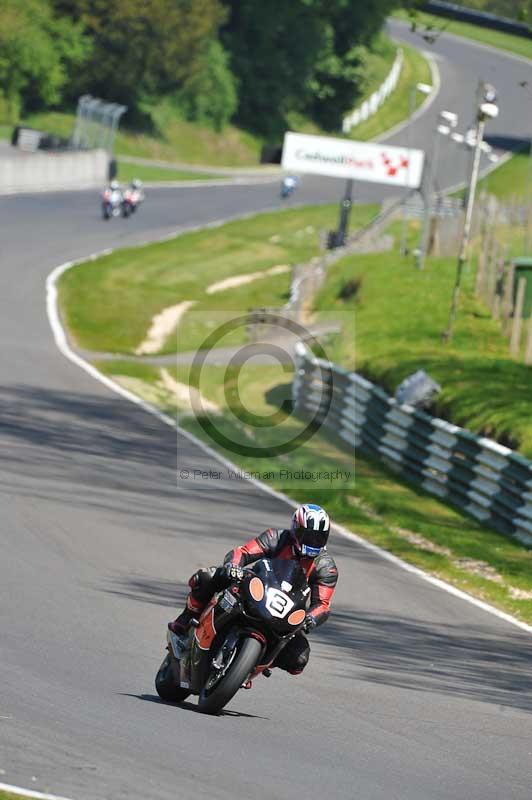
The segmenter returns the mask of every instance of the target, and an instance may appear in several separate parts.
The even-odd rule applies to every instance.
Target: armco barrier
[[[58,153],[17,153],[16,155],[0,158],[0,194],[7,194],[40,191],[53,191],[73,189],[93,188],[101,186],[106,182],[108,174],[108,153],[100,149],[91,151]]]
[[[446,2],[439,0],[430,0],[421,4],[420,8],[423,10],[433,14],[498,30],[525,37],[526,38],[532,38],[532,28],[526,23],[520,22],[464,6]]]
[[[314,418],[341,438],[348,447],[361,449],[381,458],[404,478],[467,512],[481,522],[501,532],[512,535],[524,544],[532,545],[532,462],[506,447],[406,405],[400,405],[380,388],[354,372],[349,372],[329,362],[315,358],[303,344],[296,345],[296,370],[292,390],[294,410],[301,416]]]
[[[342,129],[344,133],[349,133],[351,129],[375,114],[380,107],[389,95],[393,92],[397,85],[403,65],[403,50],[399,48],[390,72],[380,87],[369,97],[364,101],[360,107],[350,112],[347,116],[343,118]]]

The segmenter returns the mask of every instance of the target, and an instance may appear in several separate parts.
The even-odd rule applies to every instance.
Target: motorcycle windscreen
[[[307,586],[307,581],[304,572],[296,561],[285,559],[262,559],[254,565],[253,570],[261,579],[265,585],[276,585],[280,587],[284,584],[289,584],[294,591],[304,591]]]

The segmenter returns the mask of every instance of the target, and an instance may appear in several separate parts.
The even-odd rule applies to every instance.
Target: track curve
[[[532,726],[531,638],[513,627],[395,567],[357,544],[333,536],[331,547],[339,564],[340,580],[333,618],[312,640],[312,660],[300,679],[281,674],[257,683],[251,692],[239,693],[224,716],[212,718],[155,701],[153,677],[161,656],[165,622],[184,595],[186,578],[198,565],[219,560],[231,544],[266,526],[286,524],[287,506],[250,483],[219,481],[175,486],[176,451],[189,466],[216,467],[208,454],[137,407],[116,396],[58,355],[44,310],[44,278],[56,264],[110,246],[130,244],[169,233],[174,228],[279,205],[273,189],[264,186],[154,191],[137,219],[105,225],[98,219],[94,195],[85,192],[1,199],[0,333],[2,337],[0,436],[3,457],[0,467],[2,530],[0,540],[1,630],[0,763],[4,780],[86,800],[106,798],[278,798],[282,800],[325,794],[339,799],[458,800],[530,799]],[[521,73],[520,62],[441,38],[438,43],[443,92],[431,113],[461,97],[476,80],[475,71],[497,69],[497,84],[512,87]],[[497,123],[500,133],[522,134],[532,127],[516,89]],[[339,183],[305,180],[298,199],[323,202],[340,196]],[[424,141],[432,127],[430,114],[416,122],[412,134]],[[382,190],[359,191],[364,201]],[[456,159],[446,156],[449,180]]]

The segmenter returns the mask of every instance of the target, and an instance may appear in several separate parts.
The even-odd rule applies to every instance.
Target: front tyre
[[[158,671],[155,680],[155,687],[158,694],[163,700],[177,702],[181,702],[187,698],[190,694],[189,690],[179,687],[174,680],[170,655],[167,654]]]
[[[215,684],[214,688],[207,692],[204,687],[199,695],[198,708],[202,713],[213,714],[218,714],[233,697],[255,667],[262,652],[262,644],[255,638],[246,638],[240,646],[236,656],[219,682]]]

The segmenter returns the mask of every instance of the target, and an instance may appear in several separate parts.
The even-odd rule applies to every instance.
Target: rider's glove
[[[311,632],[317,625],[315,617],[311,614],[307,614],[303,626],[303,630],[307,633]]]
[[[225,574],[228,581],[233,582],[239,582],[243,579],[244,575],[244,570],[240,566],[232,564],[226,564],[225,567]]]

